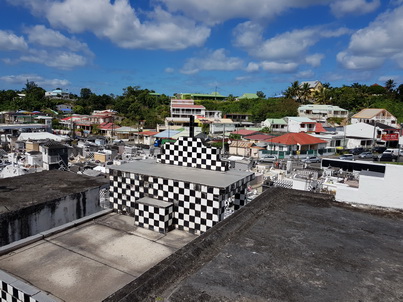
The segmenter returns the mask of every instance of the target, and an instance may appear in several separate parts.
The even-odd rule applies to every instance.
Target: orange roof
[[[257,133],[259,131],[251,130],[244,129],[241,129],[231,132],[231,134],[238,134],[243,136],[250,135]]]
[[[144,132],[140,132],[137,134],[148,136],[152,136],[159,133],[160,132],[150,131],[142,131]]]
[[[289,133],[270,139],[271,144],[272,143],[286,145],[312,145],[316,144],[327,143],[327,141],[314,137],[308,134],[304,133],[300,132],[302,133]]]
[[[253,140],[264,141],[273,137],[275,137],[270,135],[264,134],[253,134],[251,135],[243,137],[248,140]]]
[[[324,128],[322,124],[323,123],[316,123],[314,132],[316,133],[327,132]]]
[[[105,122],[99,125],[99,129],[104,130],[110,130],[110,129],[112,130],[120,128],[121,127],[113,123]]]

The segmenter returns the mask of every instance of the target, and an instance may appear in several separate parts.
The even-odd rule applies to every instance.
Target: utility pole
[[[222,155],[224,155],[225,147],[224,143],[225,141],[225,123],[223,123],[223,131],[222,146]]]
[[[375,143],[376,139],[375,141],[376,137],[376,121],[375,119],[374,124],[373,138],[372,145],[373,150],[375,147]]]

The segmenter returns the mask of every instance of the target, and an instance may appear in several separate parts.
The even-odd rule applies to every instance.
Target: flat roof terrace
[[[15,211],[33,205],[55,200],[64,196],[84,191],[88,189],[107,185],[110,180],[100,177],[95,178],[64,171],[56,170],[50,171],[46,171],[8,178],[0,179],[0,214]]]
[[[110,297],[105,301],[291,301],[403,301],[403,213],[399,211],[350,205],[334,202],[332,196],[301,191],[277,188],[267,190],[251,202],[163,261]]]
[[[169,179],[173,179],[186,182],[190,182],[210,186],[225,188],[238,181],[246,177],[255,174],[252,172],[248,172],[233,170],[223,172],[217,171],[179,166],[158,163],[152,160],[144,160],[131,163],[126,163],[126,164],[110,166],[110,169],[123,171],[138,174]]]
[[[162,260],[170,255],[194,239],[196,235],[177,230],[173,230],[165,235],[135,226],[133,217],[111,213],[90,221],[11,252],[0,257],[0,278],[2,270],[8,274],[42,291],[64,301],[90,302],[101,301],[135,279]]]

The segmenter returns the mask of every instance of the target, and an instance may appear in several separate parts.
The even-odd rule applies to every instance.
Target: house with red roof
[[[286,151],[290,152],[295,151],[300,151],[317,150],[325,148],[327,144],[327,141],[320,139],[306,133],[289,133],[270,139],[267,149],[273,151]]]
[[[154,136],[160,132],[147,130],[148,131],[144,131],[140,132],[136,135],[135,136],[135,142],[137,142],[139,144],[150,146],[154,144],[154,140],[155,140]]]
[[[250,136],[248,135],[258,134],[259,132],[255,130],[242,129],[238,129],[238,130],[231,132],[231,134],[240,135],[241,137]]]
[[[116,135],[115,131],[119,128],[121,127],[111,122],[103,122],[105,123],[101,123],[98,127],[100,131],[100,133],[106,137],[112,137]]]
[[[266,143],[266,141],[276,136],[273,136],[265,134],[261,134],[257,133],[259,134],[255,134],[249,135],[244,137],[244,140],[255,143],[255,144]]]

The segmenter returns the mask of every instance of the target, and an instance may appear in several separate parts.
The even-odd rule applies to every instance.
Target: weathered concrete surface
[[[65,171],[54,170],[28,174],[10,178],[0,179],[0,213],[10,212],[60,198],[64,197],[68,195],[84,191],[90,188],[98,187],[109,183],[109,180],[105,178],[92,178]]]
[[[99,196],[100,188],[109,186],[107,180],[103,178],[92,178],[63,171],[55,170],[29,174],[12,178],[0,179],[0,247],[10,243],[39,233],[102,210]]]
[[[403,301],[403,216],[401,212],[391,212],[357,208],[333,202],[330,196],[316,195],[312,193],[277,188],[268,190],[248,205],[157,265],[121,290],[113,294],[107,301]]]
[[[171,232],[165,235],[136,227],[132,217],[112,213],[93,221],[68,230],[0,257],[0,269],[5,271],[64,301],[101,301],[146,271],[196,237],[191,234],[183,232]]]

